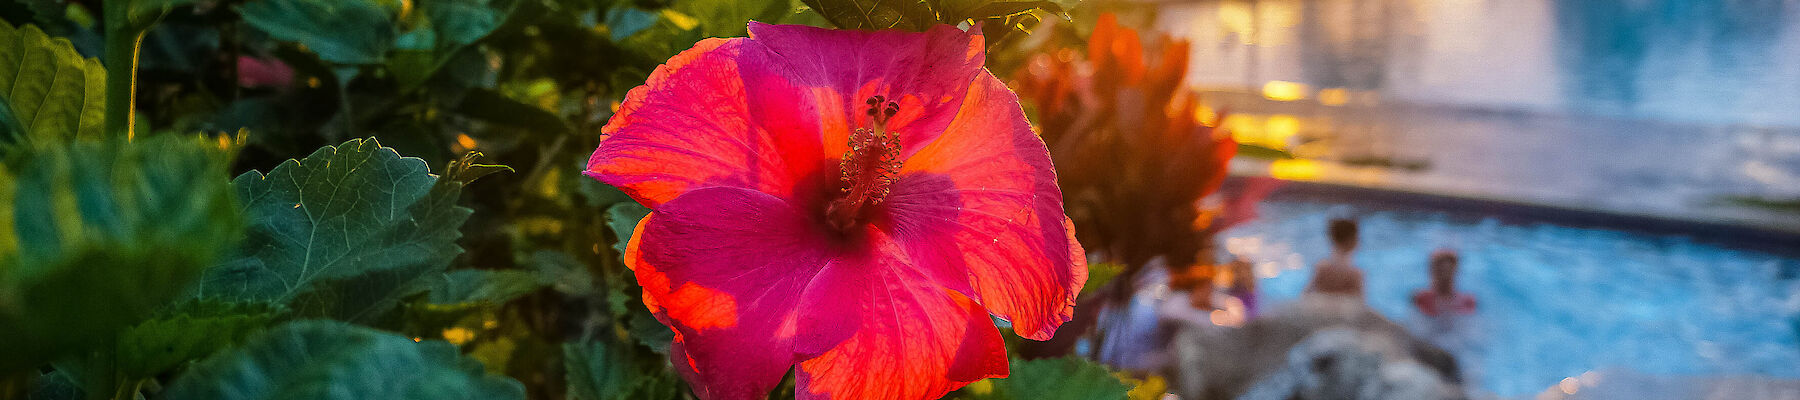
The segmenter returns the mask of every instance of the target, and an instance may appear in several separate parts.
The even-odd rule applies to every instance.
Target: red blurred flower
[[[1043,340],[1071,316],[1073,301],[1087,275],[1082,249],[1073,239],[1047,149],[1031,130],[1013,93],[983,68],[983,37],[943,25],[924,33],[844,31],[751,23],[749,38],[708,39],[659,67],[644,85],[633,89],[603,131],[606,136],[590,160],[587,174],[621,189],[655,211],[639,224],[624,257],[645,289],[644,303],[677,333],[670,356],[702,399],[761,398],[795,365],[799,398],[868,399],[932,399],[971,381],[1008,374],[1006,351],[989,314],[1008,320],[1022,337]]]
[[[247,88],[270,87],[280,88],[288,86],[292,81],[294,73],[293,69],[279,60],[269,60],[248,56],[239,56],[237,63],[239,86]]]
[[[1196,118],[1197,96],[1182,88],[1188,65],[1189,43],[1162,35],[1149,42],[1142,39],[1137,31],[1120,25],[1115,14],[1101,14],[1082,52],[1066,47],[1047,48],[1030,57],[1024,67],[1014,74],[1022,96],[1036,105],[1043,138],[1049,143],[1082,242],[1127,266],[1127,273],[1157,257],[1163,257],[1171,266],[1184,267],[1200,261],[1197,256],[1218,226],[1199,207],[1201,199],[1217,191],[1226,177],[1229,160],[1234,156],[1238,146],[1226,132],[1203,124]]]

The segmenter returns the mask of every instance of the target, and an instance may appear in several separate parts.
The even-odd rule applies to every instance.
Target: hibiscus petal
[[[662,205],[641,223],[624,257],[644,289],[644,302],[677,332],[679,351],[672,351],[671,360],[688,378],[695,391],[702,399],[760,398],[773,388],[796,360],[793,345],[798,341],[817,346],[817,340],[797,334],[795,309],[808,282],[830,261],[827,239],[798,212],[781,199],[750,189],[716,187],[693,190]]]
[[[810,89],[794,85],[773,53],[748,39],[707,39],[655,69],[644,85],[632,89],[604,129],[602,143],[589,160],[587,174],[623,190],[641,203],[653,209],[690,190],[714,186],[749,188],[783,198],[792,198],[802,179],[827,166],[820,140],[818,114]]]
[[[793,71],[795,80],[815,86],[823,122],[827,155],[835,156],[844,150],[847,133],[856,128],[869,126],[864,100],[879,95],[899,103],[899,113],[888,122],[888,130],[900,133],[903,154],[908,154],[941,133],[950,122],[975,76],[982,71],[985,58],[985,40],[978,30],[967,32],[948,25],[939,25],[924,33],[894,30],[874,31],[844,31],[794,25],[773,25],[751,22],[748,29],[751,38],[779,54]]]
[[[836,264],[826,268],[809,287],[803,307],[802,330],[841,331],[845,326],[821,326],[821,321],[855,320],[856,327],[849,338],[814,358],[801,362],[796,372],[798,399],[933,399],[981,378],[1007,376],[1008,368],[1003,341],[986,311],[972,300],[914,273],[889,242],[889,247],[861,261]]]
[[[1014,96],[997,78],[983,73],[971,87],[961,110],[944,134],[904,162],[903,171],[887,200],[895,237],[917,261],[920,269],[944,286],[967,293],[994,314],[1009,321],[1022,337],[1047,341],[1058,326],[1072,317],[1075,298],[1086,279],[1086,260],[1062,207],[1062,199],[1047,149],[1030,128]]]

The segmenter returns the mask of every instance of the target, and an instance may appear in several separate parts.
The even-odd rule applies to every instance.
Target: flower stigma
[[[849,147],[840,160],[840,187],[839,196],[829,204],[826,211],[829,224],[840,232],[848,232],[853,228],[867,221],[867,210],[881,203],[889,193],[891,184],[896,180],[901,165],[898,133],[887,131],[886,124],[898,111],[898,104],[878,95],[866,100],[867,107],[866,114],[872,119],[871,127],[854,129],[849,138]]]

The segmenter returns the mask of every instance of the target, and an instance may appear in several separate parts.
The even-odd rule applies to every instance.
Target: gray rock
[[[1176,333],[1171,344],[1177,359],[1166,372],[1175,393],[1186,399],[1463,399],[1460,375],[1453,355],[1412,335],[1366,306],[1360,299],[1329,296],[1308,296],[1293,306],[1266,314],[1237,329],[1186,325]]]

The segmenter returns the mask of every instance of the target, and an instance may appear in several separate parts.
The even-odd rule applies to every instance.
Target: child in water
[[[1308,284],[1306,292],[1354,297],[1360,299],[1364,291],[1364,279],[1361,270],[1352,264],[1353,253],[1358,244],[1358,228],[1355,220],[1345,219],[1335,219],[1330,221],[1327,232],[1332,243],[1333,253],[1330,258],[1321,262],[1316,266],[1313,278]]]
[[[1244,307],[1243,313],[1245,318],[1255,318],[1258,314],[1258,299],[1256,281],[1251,262],[1242,258],[1236,258],[1227,265],[1229,283],[1226,287],[1226,294],[1239,300]]]
[[[1474,313],[1476,306],[1475,298],[1465,293],[1461,293],[1456,290],[1456,276],[1459,262],[1458,255],[1449,249],[1439,249],[1430,256],[1429,271],[1431,278],[1431,286],[1415,292],[1412,299],[1415,306],[1423,315],[1432,316],[1463,315]]]

